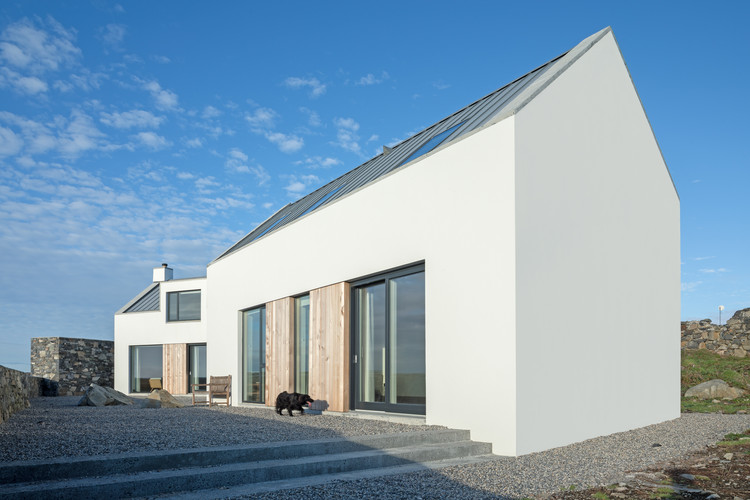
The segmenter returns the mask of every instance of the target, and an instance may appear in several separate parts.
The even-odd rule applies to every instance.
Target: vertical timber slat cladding
[[[274,406],[277,395],[283,391],[293,392],[294,388],[294,372],[293,368],[294,358],[294,299],[289,297],[266,303],[266,393],[265,398],[266,406]]]
[[[181,343],[179,344],[165,344],[163,347],[163,378],[162,382],[163,388],[172,394],[186,394],[188,382],[187,369],[187,344]]]
[[[310,365],[309,391],[312,398],[328,406],[323,408],[314,403],[313,408],[344,412],[349,410],[349,394],[350,364],[349,360],[350,342],[350,286],[347,282],[333,285],[310,291],[311,313]]]

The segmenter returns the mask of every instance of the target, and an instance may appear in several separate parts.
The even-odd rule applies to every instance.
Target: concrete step
[[[226,488],[242,487],[314,477],[324,480],[326,476],[370,470],[417,466],[445,460],[463,460],[491,453],[491,444],[468,441],[468,434],[463,431],[430,431],[332,440],[321,440],[275,443],[253,446],[164,453],[160,463],[156,454],[141,454],[137,457],[129,456],[102,457],[97,461],[76,461],[79,468],[85,462],[100,470],[97,474],[79,472],[65,479],[58,474],[65,469],[63,463],[55,461],[56,478],[21,482],[6,482],[0,490],[0,498],[68,499],[142,497],[203,490],[204,495],[217,488],[226,497]],[[35,476],[39,475],[39,469],[28,469]]]
[[[497,455],[485,454],[436,461],[413,463],[397,466],[357,470],[332,474],[325,474],[257,483],[243,484],[219,489],[194,491],[160,495],[159,498],[179,498],[183,500],[214,500],[265,493],[280,492],[291,489],[304,488],[325,484],[334,481],[352,481],[392,475],[409,473],[455,466],[477,464],[497,459]]]
[[[447,430],[427,431],[327,439],[291,441],[235,446],[118,454],[80,458],[64,458],[42,461],[13,462],[0,465],[0,485],[13,483],[101,476],[118,473],[130,473],[153,470],[218,465],[254,461],[291,458],[376,449],[394,448],[416,444],[447,443],[469,439],[469,430]]]

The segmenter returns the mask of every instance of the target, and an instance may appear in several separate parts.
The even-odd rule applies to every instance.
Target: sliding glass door
[[[265,332],[266,328],[265,317],[265,306],[243,311],[242,348],[243,357],[242,364],[243,387],[242,402],[265,403]]]
[[[192,393],[193,384],[206,384],[206,344],[190,344],[188,347],[188,385],[187,392]],[[198,388],[202,390],[205,388]]]
[[[384,274],[353,285],[354,317],[354,400],[355,408],[407,413],[424,413],[426,400],[425,391],[425,300],[424,267],[419,266]]]

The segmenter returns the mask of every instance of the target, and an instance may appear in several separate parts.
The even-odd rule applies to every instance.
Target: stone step
[[[497,455],[487,454],[424,462],[415,462],[405,465],[357,470],[331,474],[324,474],[256,483],[244,484],[212,490],[207,489],[194,491],[160,495],[159,498],[178,498],[182,500],[216,500],[257,494],[281,492],[287,490],[322,485],[334,481],[353,481],[399,474],[404,474],[453,466],[477,464],[497,459]]]
[[[0,465],[0,485],[26,482],[101,476],[120,473],[132,473],[152,470],[194,467],[283,459],[377,449],[387,449],[418,444],[447,443],[469,439],[469,430],[446,430],[414,432],[313,440],[288,441],[275,443],[263,443],[248,445],[120,454],[79,458],[64,458],[42,461],[14,462]]]
[[[372,448],[364,450],[283,458],[271,458],[262,460],[218,465],[172,469],[154,469],[131,473],[113,473],[106,476],[12,484],[1,488],[0,498],[29,499],[66,499],[139,497],[210,490],[314,476],[333,475],[355,471],[390,468],[491,454],[491,444],[464,440],[410,444],[403,445],[400,441],[394,448]],[[404,438],[413,433],[404,433],[393,436]],[[343,446],[344,439],[337,443]]]

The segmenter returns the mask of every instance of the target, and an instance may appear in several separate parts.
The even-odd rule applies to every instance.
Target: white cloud
[[[310,185],[320,182],[320,179],[314,175],[305,175],[298,177],[294,175],[286,176],[289,181],[284,188],[289,196],[293,198],[299,198],[310,190]]]
[[[11,156],[19,153],[23,145],[23,140],[19,137],[10,129],[4,127],[0,127],[0,156]]]
[[[154,61],[161,64],[167,64],[171,62],[170,58],[167,57],[162,55],[152,55],[151,58]]]
[[[353,118],[334,118],[334,124],[337,128],[337,141],[333,144],[335,144],[346,150],[357,154],[361,154],[361,149],[358,143],[359,137],[356,132],[359,130],[359,125]]]
[[[97,129],[92,118],[83,112],[75,109],[71,113],[71,118],[59,133],[57,149],[63,156],[74,157],[85,151],[98,148],[104,146],[102,139],[106,136]]]
[[[260,165],[256,165],[252,166],[247,164],[249,157],[238,148],[231,148],[227,155],[228,157],[224,165],[231,171],[239,173],[250,173],[256,176],[258,180],[258,185],[261,186],[270,180],[270,176],[266,170]]]
[[[258,180],[258,186],[262,186],[268,182],[271,178],[270,174],[260,165],[258,165],[249,167],[251,173],[255,175]]]
[[[242,151],[237,148],[232,148],[229,153],[230,158],[232,158],[243,161],[247,161],[248,160],[248,156],[242,152]]]
[[[695,281],[693,282],[687,282],[681,283],[681,291],[686,292],[691,292],[695,291],[697,287],[701,284],[702,284],[702,281]]]
[[[452,85],[448,84],[441,80],[432,83],[433,87],[437,89],[438,90],[444,90],[450,88],[451,86]]]
[[[146,132],[140,132],[133,137],[138,140],[142,144],[147,147],[153,150],[158,150],[163,149],[170,146],[172,143],[165,138],[153,132],[148,131]]]
[[[300,111],[308,115],[308,124],[313,127],[318,127],[322,125],[322,122],[318,113],[309,109],[305,107],[301,107]]]
[[[99,38],[109,47],[116,50],[122,50],[122,44],[127,30],[125,26],[120,24],[109,24],[99,30]]]
[[[214,107],[209,105],[205,107],[202,114],[202,118],[207,119],[209,119],[217,117],[221,115],[221,111]]]
[[[212,191],[212,188],[220,186],[220,184],[216,182],[214,176],[209,176],[196,179],[195,184],[199,191],[204,193]]]
[[[370,73],[360,78],[355,84],[361,86],[366,86],[379,84],[386,80],[388,80],[390,76],[386,71],[383,71],[379,77],[376,77],[374,74]]]
[[[367,140],[367,144],[368,143],[380,140],[379,139],[379,136],[376,134],[374,134],[370,136],[371,137]]]
[[[43,26],[37,27],[30,19],[24,19],[6,27],[0,35],[0,59],[8,65],[36,74],[40,74],[47,71],[56,71],[62,67],[75,63],[81,54],[80,49],[74,45],[75,35],[75,30],[67,30],[59,23],[49,16],[45,22],[38,21]]]
[[[203,140],[200,138],[192,138],[194,139],[189,139],[185,141],[186,146],[190,148],[199,148],[203,146]]]
[[[5,67],[0,68],[0,88],[10,88],[22,94],[33,95],[45,92],[49,89],[47,83],[35,76],[24,76],[17,72]]]
[[[715,256],[704,256],[702,257],[695,257],[693,260],[699,261],[711,259],[715,258]]]
[[[330,167],[342,164],[340,160],[336,158],[316,156],[311,157],[306,157],[304,161],[295,162],[295,164],[300,165],[304,165],[310,168],[330,168]]]
[[[177,178],[181,180],[190,180],[196,177],[195,176],[195,175],[191,173],[187,172],[178,172],[177,174]]]
[[[245,118],[253,127],[264,128],[271,128],[275,125],[275,121],[278,117],[278,114],[273,109],[267,108],[258,108],[252,113],[247,114]]]
[[[284,81],[284,85],[289,88],[298,89],[306,87],[310,87],[310,93],[311,97],[316,98],[322,95],[326,92],[326,85],[321,83],[318,79],[313,77],[311,78],[289,77]]]
[[[699,271],[703,273],[711,274],[712,273],[720,273],[727,272],[728,270],[724,268],[719,268],[715,269],[700,269]]]
[[[156,81],[150,81],[148,82],[143,82],[143,88],[150,92],[155,101],[158,109],[171,110],[177,109],[178,105],[178,97],[174,92],[162,88],[160,84]]]
[[[136,109],[120,113],[116,112],[112,113],[101,112],[100,121],[106,125],[122,129],[126,129],[135,127],[140,128],[158,128],[160,124],[164,121],[164,117],[154,115],[153,113],[143,110]]]
[[[304,144],[303,138],[289,134],[289,135],[279,132],[267,132],[263,135],[271,142],[277,145],[282,152],[287,153],[293,153],[301,149]]]

